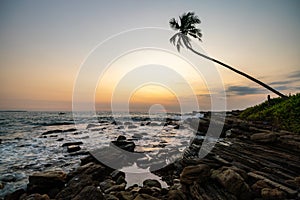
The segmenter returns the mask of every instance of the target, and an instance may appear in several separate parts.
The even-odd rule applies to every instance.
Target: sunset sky
[[[169,27],[169,18],[176,17],[185,12],[194,11],[201,20],[200,28],[203,34],[202,43],[193,41],[199,50],[257,78],[286,94],[294,94],[300,92],[300,1],[293,0],[209,1],[196,0],[150,1],[143,0],[85,1],[74,0],[56,1],[40,1],[26,0],[20,1],[2,0],[0,4],[0,110],[9,110],[72,111],[72,99],[81,105],[93,103],[98,109],[108,110],[112,107],[121,110],[127,106],[134,110],[163,109],[176,112],[183,105],[185,111],[197,109],[211,110],[210,95],[225,92],[226,96],[226,109],[242,109],[264,101],[268,95],[276,96],[254,83],[228,70],[197,57],[184,49],[179,54],[168,40],[174,32]]]

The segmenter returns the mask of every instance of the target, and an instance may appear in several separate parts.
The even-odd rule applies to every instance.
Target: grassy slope
[[[277,98],[271,99],[270,103],[267,101],[253,107],[248,108],[241,113],[240,117],[244,119],[251,120],[261,120],[271,122],[275,126],[282,129],[287,130],[294,132],[300,133],[300,93],[295,95],[291,96],[287,99]]]

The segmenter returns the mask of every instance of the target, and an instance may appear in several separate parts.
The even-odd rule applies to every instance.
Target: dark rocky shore
[[[286,131],[276,129],[267,123],[262,121],[250,122],[241,120],[237,117],[239,111],[227,113],[224,127],[221,135],[222,139],[214,146],[213,150],[201,159],[197,156],[204,138],[196,136],[180,158],[161,169],[151,171],[159,176],[168,184],[167,188],[162,187],[159,181],[151,179],[143,179],[143,185],[127,185],[124,172],[118,171],[106,166],[95,159],[93,154],[81,159],[81,166],[68,174],[62,171],[50,171],[33,173],[29,178],[29,183],[26,190],[20,189],[6,196],[6,200],[19,199],[25,200],[70,199],[84,199],[128,200],[165,199],[192,200],[197,199],[201,200],[218,199],[222,200],[247,199],[300,199],[300,135]],[[203,135],[207,131],[212,113],[206,113],[205,117],[200,120],[194,119],[187,121],[190,126],[198,129],[197,135]],[[134,151],[134,142],[128,141],[123,137],[119,137],[113,144],[127,151]],[[80,149],[78,144],[68,144],[68,151],[75,152]],[[120,156],[120,161],[128,159]],[[177,123],[169,120],[169,123]]]

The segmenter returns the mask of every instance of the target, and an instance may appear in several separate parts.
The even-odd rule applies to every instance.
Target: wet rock
[[[105,198],[99,189],[98,189],[94,186],[86,186],[85,188],[81,190],[82,191],[71,200],[83,200],[81,199],[88,200],[105,200]]]
[[[130,200],[134,199],[134,195],[130,192],[125,191],[120,191],[122,192],[118,192],[116,195],[116,197],[120,200]]]
[[[264,132],[266,133],[262,132],[264,133],[256,133],[250,136],[250,139],[253,141],[264,143],[272,143],[276,141],[277,135],[273,133],[269,132]]]
[[[97,127],[99,126],[96,124],[88,124],[86,128],[87,129]]]
[[[118,200],[120,199],[115,196],[110,194],[105,194],[104,196],[106,200]]]
[[[207,179],[210,175],[210,167],[207,165],[203,164],[199,164],[199,165],[185,167],[180,175],[180,182],[188,185],[194,183],[192,182],[197,182],[202,183],[207,180]]]
[[[282,191],[277,189],[265,188],[263,190],[262,188],[261,194],[262,198],[268,200],[277,200],[286,199],[286,194]]]
[[[120,185],[120,184],[124,183],[127,184],[127,181],[125,180],[125,176],[119,176],[117,180],[116,179],[116,184]]]
[[[153,187],[162,188],[162,187],[159,181],[154,179],[147,179],[143,181],[143,186],[146,187]]]
[[[110,174],[112,178],[112,180],[116,181],[120,176],[121,176],[125,177],[125,173],[121,171],[117,170],[114,171]]]
[[[50,130],[43,133],[41,134],[43,135],[47,135],[55,133],[61,133],[64,131],[62,130],[59,129],[55,130]]]
[[[41,172],[35,173],[30,176],[29,177],[29,182],[27,186],[27,191],[30,193],[35,193],[46,194],[50,196],[51,198],[55,197],[58,192],[59,192],[61,188],[63,188],[66,181],[67,175],[65,172],[61,171],[48,171],[44,172]]]
[[[126,151],[133,152],[134,152],[135,147],[135,143],[131,141],[127,141],[126,137],[124,136],[119,136],[116,141],[112,141],[111,143],[122,149]]]
[[[264,188],[270,188],[270,187],[266,182],[262,180],[258,180],[258,181],[254,183],[251,187],[251,188],[258,198],[261,194],[261,190]]]
[[[87,186],[92,185],[93,181],[92,182],[91,176],[81,176],[79,177],[75,177],[70,180],[67,184],[65,188],[64,188],[56,195],[55,199],[60,200],[71,199],[75,197],[81,190]]]
[[[134,125],[130,125],[129,124],[128,129],[134,129],[138,127]]]
[[[35,193],[37,194],[32,194],[23,198],[20,199],[22,200],[50,200],[50,197],[46,194],[40,195],[42,194]]]
[[[124,191],[126,186],[126,185],[124,182],[123,184],[117,185],[115,185],[111,187],[104,191],[104,192],[108,194],[109,193],[113,191]]]
[[[47,171],[45,172],[40,172],[34,173],[30,176],[29,177],[29,184],[32,185],[37,185],[40,187],[55,187],[59,186],[59,187],[64,185],[66,180],[67,175],[65,172],[61,171]]]
[[[65,139],[63,138],[59,138],[55,141],[63,141]]]
[[[103,190],[101,191],[104,191],[113,186],[116,185],[116,182],[110,179],[107,179],[105,180],[99,184],[101,189]]]
[[[186,196],[182,191],[178,190],[170,190],[168,193],[168,200],[187,200],[187,197]]]
[[[89,176],[92,177],[93,180],[102,181],[111,173],[111,169],[109,169],[106,167],[105,167],[102,165],[91,162],[85,165],[79,167],[74,171],[69,173],[68,175],[69,179],[73,178],[73,177],[77,178]]]
[[[251,199],[251,195],[249,186],[248,185],[244,180],[238,173],[231,169],[229,169],[223,168],[225,169],[216,170],[215,173],[217,173],[213,175],[216,179],[225,189],[238,197],[238,198],[243,199]]]
[[[160,200],[156,198],[147,194],[141,194],[137,195],[134,199],[135,200]]]
[[[75,152],[81,150],[81,147],[77,145],[72,145],[67,147],[67,152],[70,153]]]
[[[68,142],[63,144],[62,147],[66,147],[76,145],[81,145],[84,143],[80,141],[78,142]]]
[[[4,188],[4,183],[0,182],[0,190]]]
[[[7,195],[6,195],[4,199],[7,200],[16,200],[20,198],[24,193],[25,195],[25,190],[23,189],[19,189],[15,191],[14,192]]]
[[[1,178],[0,176],[0,180],[4,182],[14,182],[18,179],[12,174],[5,174],[4,176],[3,174]]]

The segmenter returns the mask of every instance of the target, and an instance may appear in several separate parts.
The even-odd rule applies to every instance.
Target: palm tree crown
[[[176,45],[178,51],[180,51],[180,47],[191,47],[189,35],[201,41],[202,34],[200,29],[196,28],[196,25],[201,23],[200,19],[196,16],[194,12],[188,12],[179,17],[180,21],[180,26],[179,24],[175,18],[172,18],[169,22],[171,28],[179,32],[174,35],[174,36],[170,38],[170,42]]]
[[[178,32],[175,35],[170,38],[170,42],[174,45],[175,45],[179,52],[181,47],[184,47],[190,50],[194,53],[205,58],[221,65],[253,81],[267,89],[280,96],[281,97],[288,97],[283,94],[266,84],[251,76],[232,67],[220,61],[200,53],[193,49],[191,43],[191,39],[187,36],[191,36],[201,41],[202,34],[200,29],[196,28],[196,24],[197,25],[201,23],[200,19],[196,16],[194,12],[190,12],[182,14],[179,18],[180,22],[180,23],[174,18],[173,18],[169,21],[170,27],[176,31]]]

